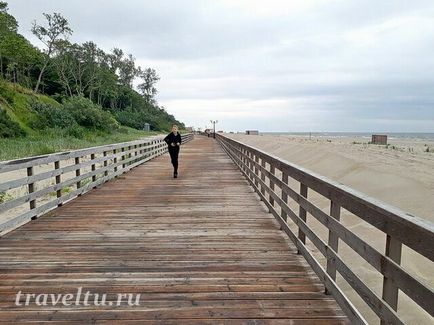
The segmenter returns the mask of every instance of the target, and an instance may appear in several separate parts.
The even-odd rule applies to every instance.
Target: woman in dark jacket
[[[171,159],[171,162],[173,166],[174,170],[173,178],[177,178],[178,174],[178,158],[181,142],[181,135],[179,134],[177,125],[173,125],[172,128],[172,132],[167,135],[164,139],[164,141],[168,144],[168,148]]]

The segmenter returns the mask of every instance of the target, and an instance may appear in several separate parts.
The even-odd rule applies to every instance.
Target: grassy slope
[[[156,133],[140,131],[128,128],[122,128],[123,132],[115,132],[111,134],[93,134],[89,132],[84,139],[79,139],[72,137],[58,137],[54,134],[40,134],[21,138],[7,139],[0,139],[0,160],[8,160],[25,157],[47,154],[57,152],[83,148],[107,144],[130,141],[145,137]]]
[[[106,144],[129,141],[134,140],[157,133],[153,132],[145,132],[126,127],[122,127],[117,131],[110,134],[88,130],[83,138],[79,139],[74,137],[61,137],[53,130],[41,132],[32,129],[29,125],[36,117],[30,106],[29,102],[35,100],[56,106],[60,104],[53,99],[43,95],[36,95],[31,91],[20,86],[7,83],[1,81],[0,88],[0,106],[5,110],[12,120],[18,123],[26,131],[27,136],[19,138],[8,139],[0,138],[0,160],[8,160],[18,158],[45,154]]]

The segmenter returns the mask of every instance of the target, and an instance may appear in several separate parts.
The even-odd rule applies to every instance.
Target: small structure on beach
[[[372,135],[372,139],[371,143],[374,144],[383,145],[387,145],[387,135]]]
[[[259,135],[259,131],[257,130],[246,130],[246,135]]]

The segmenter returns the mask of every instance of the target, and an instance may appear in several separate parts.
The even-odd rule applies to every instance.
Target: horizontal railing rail
[[[81,195],[103,183],[126,172],[135,167],[166,152],[168,146],[163,140],[165,136],[154,136],[134,141],[107,145],[59,153],[0,162],[0,193],[2,193],[2,201],[0,201],[0,236],[21,225],[74,198]],[[182,143],[189,142],[193,137],[193,133],[182,134]]]
[[[331,293],[354,324],[367,324],[366,320],[343,292],[336,282],[337,271],[379,318],[383,324],[404,324],[397,312],[399,289],[430,315],[434,316],[434,290],[422,280],[408,272],[401,264],[402,248],[403,244],[434,262],[434,224],[428,221],[406,213],[340,184],[258,149],[217,133],[216,137],[222,147],[237,165],[273,215],[324,284],[327,293]],[[376,293],[354,273],[338,252],[339,239],[343,242],[379,272],[383,276],[382,297]],[[343,208],[383,232],[386,240],[385,253],[381,253],[369,243],[339,221]],[[312,190],[328,200],[330,205],[330,213],[325,213],[308,198],[308,190]],[[306,222],[308,214],[328,229],[328,242],[320,238],[319,234]],[[311,241],[326,260],[326,266],[322,266],[320,262],[306,246],[306,237]],[[288,185],[291,179],[300,185],[298,192]],[[295,233],[286,221],[289,216],[298,229]],[[289,199],[298,206],[298,214],[291,208]]]

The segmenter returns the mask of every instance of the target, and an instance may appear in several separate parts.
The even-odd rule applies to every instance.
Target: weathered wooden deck
[[[0,322],[13,322],[18,323],[39,321],[91,323],[112,323],[116,320],[123,324],[146,324],[150,323],[179,324],[340,324],[349,322],[332,297],[324,294],[324,287],[281,230],[276,220],[259,200],[238,169],[215,140],[203,137],[197,137],[181,149],[179,179],[171,179],[171,168],[167,154],[146,163],[34,221],[30,222],[0,238]],[[92,293],[108,293],[108,300],[116,301],[118,293],[141,294],[139,306],[128,306],[125,302],[120,306],[58,306],[15,306],[16,293],[21,290],[23,294],[75,293],[79,287]]]

